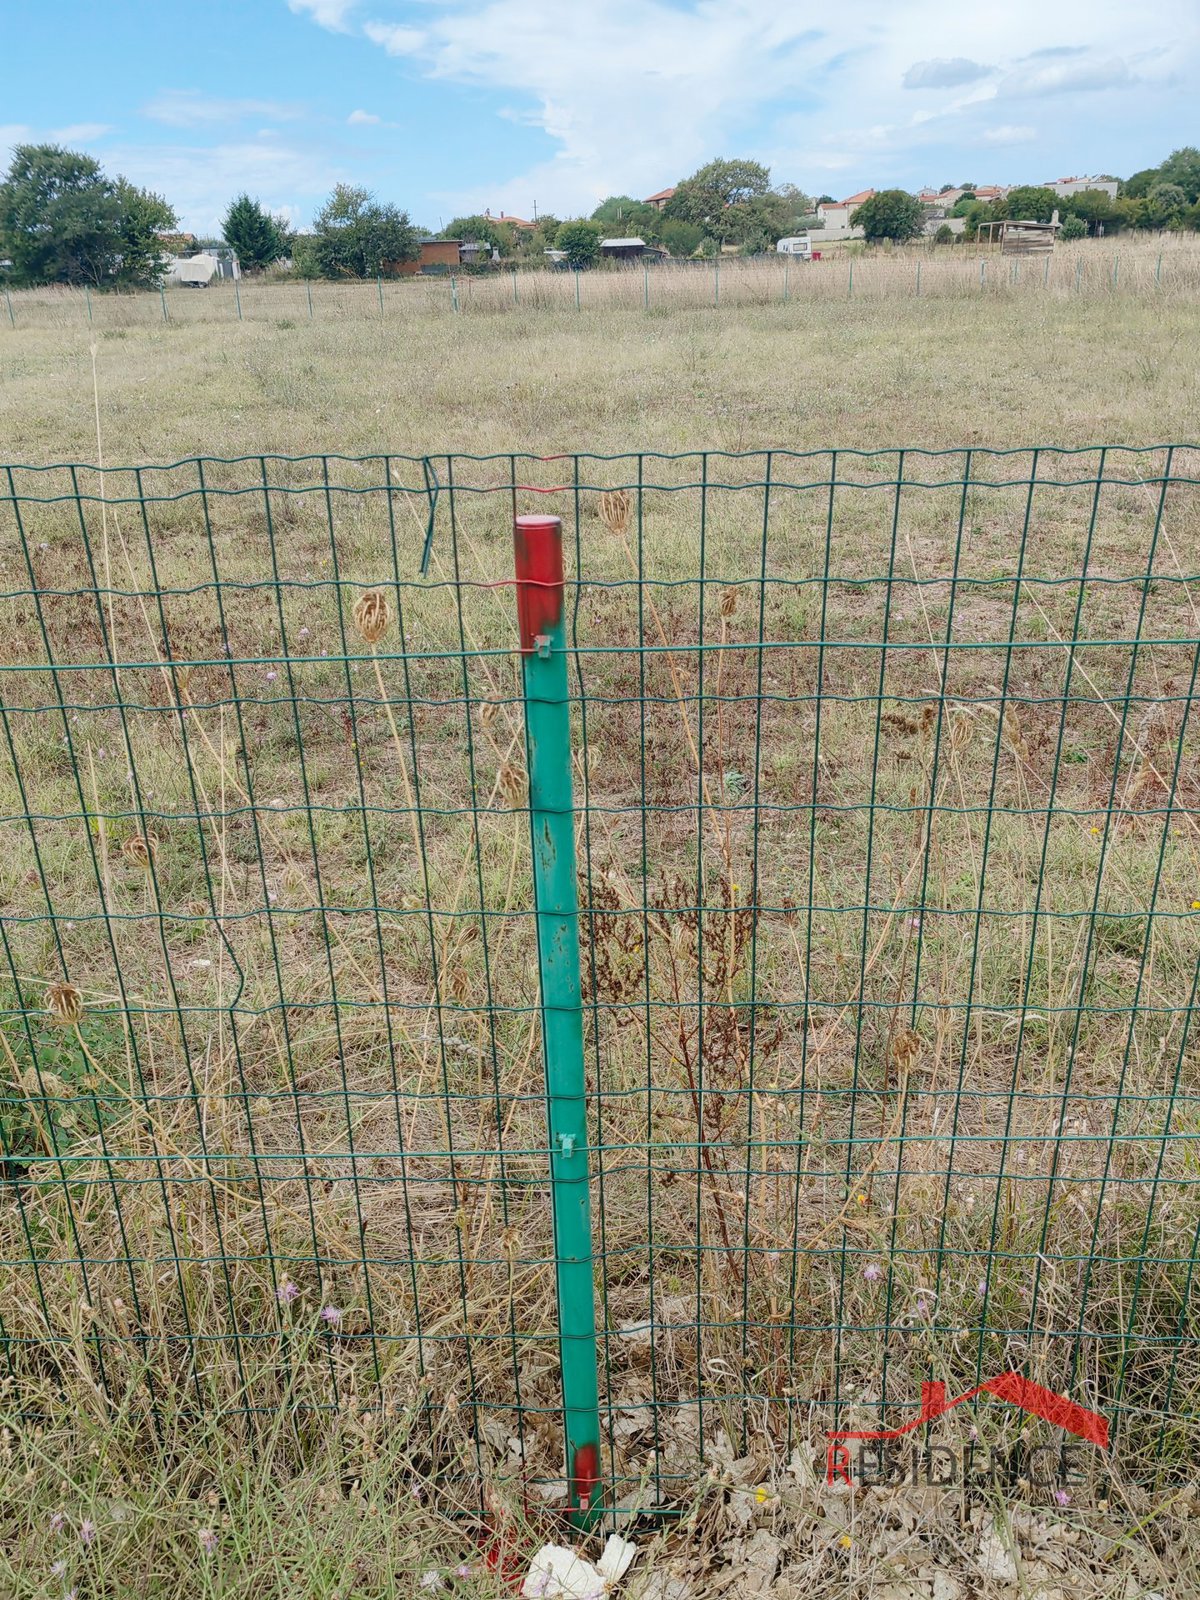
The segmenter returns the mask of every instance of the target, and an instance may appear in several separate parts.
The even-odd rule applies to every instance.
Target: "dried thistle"
[[[612,534],[623,535],[628,529],[632,503],[631,496],[626,489],[617,489],[604,492],[600,497],[599,508],[600,519]]]
[[[966,710],[956,710],[951,713],[949,721],[949,746],[952,754],[956,754],[966,747],[971,737],[972,718]]]
[[[129,861],[147,872],[151,870],[153,857],[156,847],[156,842],[142,834],[133,834],[121,844],[121,853]]]
[[[1019,719],[1011,706],[1005,706],[1001,726],[1002,740],[1013,754],[1023,761],[1028,759],[1028,750],[1023,737]]]
[[[721,617],[726,620],[733,617],[737,609],[738,593],[736,587],[730,586],[723,591],[721,596],[720,613]]]
[[[498,772],[497,786],[502,799],[510,806],[516,806],[520,801],[524,792],[524,778],[520,769],[513,764],[505,761]]]
[[[445,973],[445,989],[450,998],[457,1003],[463,1003],[467,998],[469,991],[468,975],[464,966],[457,962],[452,962]]]
[[[782,912],[785,922],[790,925],[795,925],[798,921],[798,913],[796,903],[793,897],[789,895],[784,895],[781,900]]]
[[[892,1038],[890,1046],[891,1060],[901,1074],[906,1075],[913,1070],[923,1051],[923,1042],[919,1034],[909,1027],[898,1031]]]
[[[489,698],[480,705],[480,721],[484,728],[491,727],[495,722],[499,714],[499,700]]]
[[[391,619],[390,605],[382,590],[371,590],[361,596],[354,608],[354,621],[364,641],[373,646],[383,634]]]
[[[46,997],[48,1014],[57,1025],[72,1026],[79,1022],[83,1014],[83,1003],[80,991],[66,980],[49,984]]]

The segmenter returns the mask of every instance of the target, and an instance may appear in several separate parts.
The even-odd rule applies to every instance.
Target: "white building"
[[[849,218],[855,209],[874,196],[876,190],[867,189],[839,202],[818,204],[817,215],[823,222],[822,236],[828,240],[863,237],[863,229],[851,227]]]
[[[1072,196],[1088,190],[1098,190],[1104,192],[1112,199],[1116,198],[1119,186],[1117,180],[1096,176],[1091,177],[1069,177],[1047,182],[1044,186],[1052,189],[1057,196],[1064,197]]]

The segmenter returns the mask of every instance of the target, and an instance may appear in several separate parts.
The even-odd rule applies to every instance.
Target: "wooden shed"
[[[1057,234],[1061,227],[1056,210],[1049,222],[1029,220],[1007,220],[981,224],[979,230],[980,239],[987,232],[989,242],[994,242],[998,237],[1001,255],[1040,257],[1052,254]]]
[[[401,276],[414,276],[431,268],[458,269],[462,260],[462,240],[424,239],[419,242],[419,256],[411,260],[387,265],[385,269]]]

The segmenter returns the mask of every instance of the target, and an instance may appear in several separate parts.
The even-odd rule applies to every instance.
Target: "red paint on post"
[[[535,652],[537,635],[546,633],[561,619],[563,603],[564,567],[561,517],[542,515],[521,515],[514,519],[514,547],[520,644],[523,653]]]
[[[594,1443],[579,1446],[575,1453],[571,1477],[572,1497],[581,1509],[591,1509],[600,1480],[598,1447]]]

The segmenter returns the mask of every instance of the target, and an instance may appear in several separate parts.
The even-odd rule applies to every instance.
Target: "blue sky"
[[[769,163],[776,179],[841,197],[867,186],[1034,181],[1082,172],[1129,173],[1200,137],[1193,92],[1200,70],[1200,5],[1191,0],[840,0],[575,0],[146,0],[4,0],[0,8],[0,153],[18,141],[56,139],[95,154],[108,169],[167,194],[190,230],[212,232],[229,199],[243,188],[303,225],[336,180],[362,183],[433,228],[463,210],[586,212],[609,192],[653,193],[715,155],[747,155]]]

